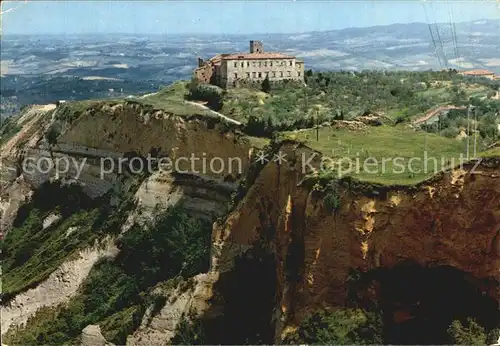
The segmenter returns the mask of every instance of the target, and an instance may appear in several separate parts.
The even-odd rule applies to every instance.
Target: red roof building
[[[200,82],[214,84],[224,88],[253,83],[262,83],[266,78],[271,82],[278,82],[286,80],[291,80],[300,82],[304,82],[304,62],[296,59],[296,57],[277,52],[264,52],[263,46],[260,41],[250,41],[250,51],[248,52],[219,54],[208,60],[198,59],[198,68],[195,69],[194,75]]]

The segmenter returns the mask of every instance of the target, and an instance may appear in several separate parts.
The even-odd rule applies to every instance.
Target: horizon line
[[[413,25],[417,24],[426,25],[448,25],[451,23],[443,22],[432,23],[418,22],[414,22],[400,23],[394,23],[385,25],[357,26],[348,27],[340,29],[326,30],[301,31],[285,32],[267,32],[241,33],[237,34],[233,33],[212,33],[200,32],[172,33],[150,32],[97,32],[93,33],[89,32],[81,33],[75,32],[71,33],[44,33],[40,32],[34,33],[6,33],[4,32],[0,33],[0,38],[7,36],[60,36],[83,35],[143,35],[166,36],[212,36],[216,35],[233,37],[237,36],[260,35],[278,35],[301,34],[317,33],[334,32],[338,32],[351,29],[358,29],[379,28],[403,25]],[[461,24],[485,21],[492,22],[500,22],[500,19],[493,19],[483,18],[473,20],[453,22],[453,24]]]

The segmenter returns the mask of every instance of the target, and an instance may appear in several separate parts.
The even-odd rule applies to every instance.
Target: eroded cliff
[[[26,218],[33,209],[29,204],[33,195],[48,183],[61,185],[76,184],[92,200],[100,201],[90,207],[104,210],[103,203],[119,209],[124,199],[129,197],[134,206],[123,213],[97,216],[103,218],[115,215],[122,234],[135,224],[151,223],[156,212],[178,205],[197,217],[210,220],[225,214],[231,196],[248,167],[252,145],[249,139],[222,122],[197,116],[181,117],[135,103],[123,102],[91,102],[75,110],[66,105],[33,106],[14,121],[19,130],[3,143],[1,152],[2,192],[1,230],[7,238],[14,222],[18,232],[36,231],[36,228],[23,230]],[[54,264],[63,263],[59,267],[45,268],[47,275],[43,274],[35,281],[28,277],[13,283],[13,273],[5,272],[4,287],[9,287],[8,301],[4,301],[3,312],[8,318],[2,321],[2,334],[6,333],[11,326],[24,324],[40,308],[64,303],[78,293],[78,289],[95,263],[102,257],[101,252],[89,239],[95,238],[95,224],[74,226],[69,215],[65,218],[53,220],[45,232],[64,234],[62,242],[72,242],[71,248],[64,255],[64,249],[57,249],[58,257]],[[155,159],[168,158],[173,165],[160,169],[152,159],[150,166],[145,162],[148,157]],[[14,259],[10,272],[23,267],[30,259]],[[58,214],[57,209],[46,208],[41,212],[46,219]],[[28,205],[21,219],[19,215],[19,207]],[[109,234],[111,245],[120,234]],[[220,164],[211,169],[210,164],[214,159]],[[64,292],[52,300],[53,292]],[[93,231],[87,238],[82,232]],[[78,250],[85,254],[78,260]],[[38,256],[36,249],[31,252],[33,257]],[[55,195],[44,198],[59,198]],[[94,239],[100,242],[105,239]]]
[[[127,344],[146,342],[164,344],[175,336],[179,324],[189,311],[207,321],[207,334],[214,343],[281,342],[306,315],[321,308],[333,309],[342,306],[353,297],[360,297],[364,304],[379,303],[388,314],[388,319],[397,324],[401,315],[413,317],[408,312],[412,304],[439,305],[440,297],[450,292],[439,290],[434,268],[446,268],[437,275],[448,280],[450,270],[454,270],[484,298],[484,307],[470,308],[471,313],[487,312],[480,318],[491,319],[491,325],[497,325],[500,271],[500,160],[493,158],[482,161],[476,168],[473,163],[440,174],[415,186],[382,186],[345,179],[319,177],[303,171],[302,154],[313,152],[300,144],[287,142],[273,146],[286,154],[287,160],[279,164],[274,161],[255,169],[252,140],[220,123],[197,117],[180,117],[131,102],[92,104],[72,118],[62,117],[61,109],[51,107],[20,123],[22,130],[2,147],[2,172],[9,172],[2,183],[2,219],[4,230],[8,230],[16,217],[18,209],[46,180],[77,182],[89,197],[95,199],[110,194],[110,204],[119,204],[124,192],[130,194],[135,204],[121,222],[118,237],[130,230],[133,225],[149,221],[155,210],[180,204],[189,213],[211,221],[219,217],[212,232],[211,264],[209,272],[196,276],[190,288],[181,292],[177,287],[161,293],[168,297],[155,315],[145,313],[140,326],[127,340]],[[9,319],[2,327],[3,334],[13,325],[25,322],[40,307],[63,303],[76,294],[84,275],[73,281],[74,270],[87,273],[100,256],[96,255],[82,268],[72,266],[69,252],[67,261],[37,286],[16,296],[7,308]],[[155,166],[152,172],[134,172],[128,164],[132,158],[144,159],[149,155],[174,159],[194,156],[202,159],[193,162],[182,160],[178,168],[183,172],[160,171]],[[397,285],[399,279],[390,271],[409,260],[417,266],[404,267],[409,276],[427,280],[425,293],[416,292],[411,298],[399,294],[412,288]],[[70,159],[75,165],[61,176],[54,167],[43,174],[32,168],[42,157],[50,163],[62,158]],[[216,158],[224,160],[239,158],[241,166],[238,171],[206,169],[206,162]],[[61,127],[56,143],[49,143],[44,133],[57,121]],[[49,282],[53,291],[70,287],[61,299],[47,300]],[[228,212],[228,204],[236,191],[235,206]],[[114,164],[121,159],[128,159],[112,167],[102,165],[103,160]],[[68,273],[62,280],[52,280],[60,272]],[[67,227],[66,234],[73,234],[75,228]],[[438,292],[431,299],[429,291]],[[363,277],[357,283],[353,276]]]
[[[325,203],[327,193],[308,181],[301,171],[300,153],[309,149],[289,145],[281,149],[288,154],[289,161],[280,165],[271,162],[264,168],[244,199],[228,217],[226,222],[217,226],[214,231],[214,242],[220,246],[220,257],[214,259],[214,270],[229,277],[236,270],[235,259],[264,240],[276,260],[275,282],[268,282],[269,290],[276,290],[275,322],[276,328],[275,341],[281,340],[289,327],[297,324],[309,313],[321,308],[333,308],[345,305],[351,288],[349,282],[352,270],[367,274],[378,268],[391,268],[406,261],[413,261],[423,267],[451,267],[470,277],[479,291],[491,298],[492,325],[498,324],[498,302],[500,298],[500,161],[496,159],[483,160],[477,168],[470,164],[441,174],[416,186],[379,186],[354,182],[348,179],[341,181],[335,191],[330,192],[338,195],[339,207],[334,210]],[[371,300],[381,300],[380,286],[371,295]],[[432,289],[439,290],[438,283],[428,282],[424,285],[437,285]],[[457,300],[456,304],[467,304]]]

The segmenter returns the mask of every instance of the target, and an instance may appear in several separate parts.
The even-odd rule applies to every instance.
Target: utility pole
[[[304,87],[304,91],[305,107],[305,114],[307,118],[308,115],[308,96],[307,91]]]
[[[474,118],[475,125],[474,126],[474,157],[472,158],[476,158],[477,139],[477,121],[478,109],[479,108],[475,107]]]
[[[469,159],[469,144],[470,126],[470,107],[471,109],[470,103],[467,109],[467,135],[466,152],[466,157],[468,161]]]
[[[318,110],[316,110],[316,134],[317,142],[319,142],[319,131],[318,116]]]
[[[427,152],[427,142],[428,134],[426,130],[425,138],[424,151],[424,153]]]

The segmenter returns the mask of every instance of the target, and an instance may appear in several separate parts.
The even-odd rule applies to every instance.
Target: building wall
[[[227,87],[235,86],[240,82],[262,82],[267,76],[271,82],[276,82],[286,80],[304,81],[304,66],[302,62],[297,63],[296,58],[281,58],[279,59],[260,59],[238,60],[223,60],[220,70],[220,86]]]
[[[262,42],[261,41],[257,41],[251,40],[250,43],[250,50],[249,48],[250,53],[261,53],[264,51]]]
[[[497,77],[496,76],[495,73],[472,73],[462,72],[458,74],[467,77],[480,77],[487,78],[493,80]]]
[[[196,79],[203,83],[210,83],[214,70],[213,66],[207,63],[204,63],[206,64],[194,70],[194,75]]]
[[[302,61],[296,61],[296,71],[298,76],[300,76],[300,81],[304,82],[304,62]]]

